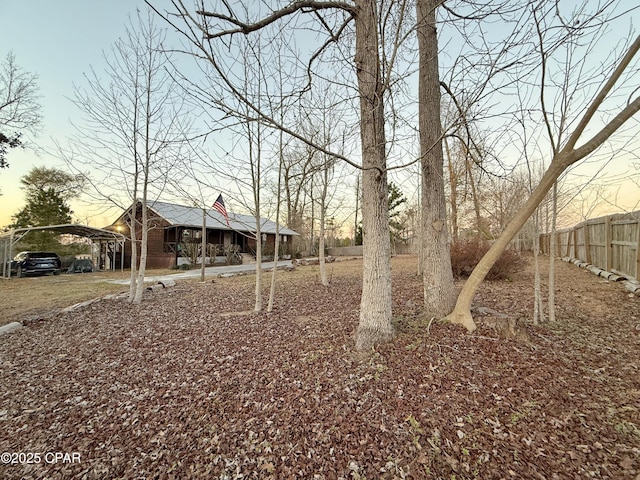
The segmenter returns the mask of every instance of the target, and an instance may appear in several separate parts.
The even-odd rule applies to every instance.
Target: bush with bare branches
[[[455,278],[467,278],[471,273],[480,260],[490,248],[490,243],[477,239],[471,240],[461,240],[454,242],[451,246],[451,260],[453,273]],[[520,255],[511,250],[505,250],[490,270],[486,277],[487,280],[508,280],[513,274],[522,269],[524,260]]]

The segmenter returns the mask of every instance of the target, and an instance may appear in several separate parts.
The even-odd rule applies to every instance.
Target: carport
[[[94,250],[93,246],[97,245],[97,260],[93,263],[99,266],[104,265],[105,269],[117,270],[117,257],[119,257],[120,270],[123,270],[123,255],[115,255],[122,252],[124,247],[125,236],[119,233],[103,229],[77,224],[58,225],[22,228],[9,230],[0,234],[0,272],[3,278],[10,278],[11,274],[9,266],[16,252],[13,251],[15,244],[21,240],[24,236],[33,231],[40,231],[44,230],[87,238],[91,241],[93,254]]]

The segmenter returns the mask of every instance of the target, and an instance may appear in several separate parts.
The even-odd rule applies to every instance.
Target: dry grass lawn
[[[0,315],[0,326],[15,321],[25,321],[53,310],[60,309],[84,301],[110,294],[125,291],[126,286],[110,283],[109,280],[129,278],[129,271],[99,272],[80,274],[62,274],[58,276],[50,275],[20,278],[0,279],[0,304],[2,308]],[[149,271],[149,275],[158,275],[170,273],[169,269]]]
[[[0,315],[0,326],[16,321],[28,321],[80,302],[89,300],[107,295],[126,291],[128,287],[118,284],[110,283],[111,280],[129,279],[130,272],[126,270],[122,272],[97,272],[81,274],[62,274],[58,276],[51,275],[32,277],[4,279],[0,279],[0,304],[2,308]],[[335,263],[328,267],[329,275],[344,273],[348,269],[361,268],[361,260]],[[250,275],[242,275],[221,280],[232,284],[237,283],[247,283],[253,285],[254,277]],[[147,277],[175,274],[176,270],[162,269],[147,270]],[[308,280],[312,280],[319,276],[314,269],[303,269],[293,275],[302,275]],[[198,279],[182,279],[181,282],[198,282]],[[208,276],[206,281],[210,281],[212,277]]]

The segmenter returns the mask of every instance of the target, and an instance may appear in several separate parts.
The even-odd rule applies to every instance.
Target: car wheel
[[[60,275],[61,271],[60,270],[56,270],[52,272],[54,273],[52,274],[56,275]]]
[[[25,277],[25,275],[23,271],[21,266],[18,266],[17,269],[17,275],[20,279],[21,278]]]

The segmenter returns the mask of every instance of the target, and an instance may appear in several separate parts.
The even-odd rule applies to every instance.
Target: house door
[[[231,244],[231,240],[232,234],[231,232],[224,232],[224,236],[223,241],[224,246],[228,246]]]

